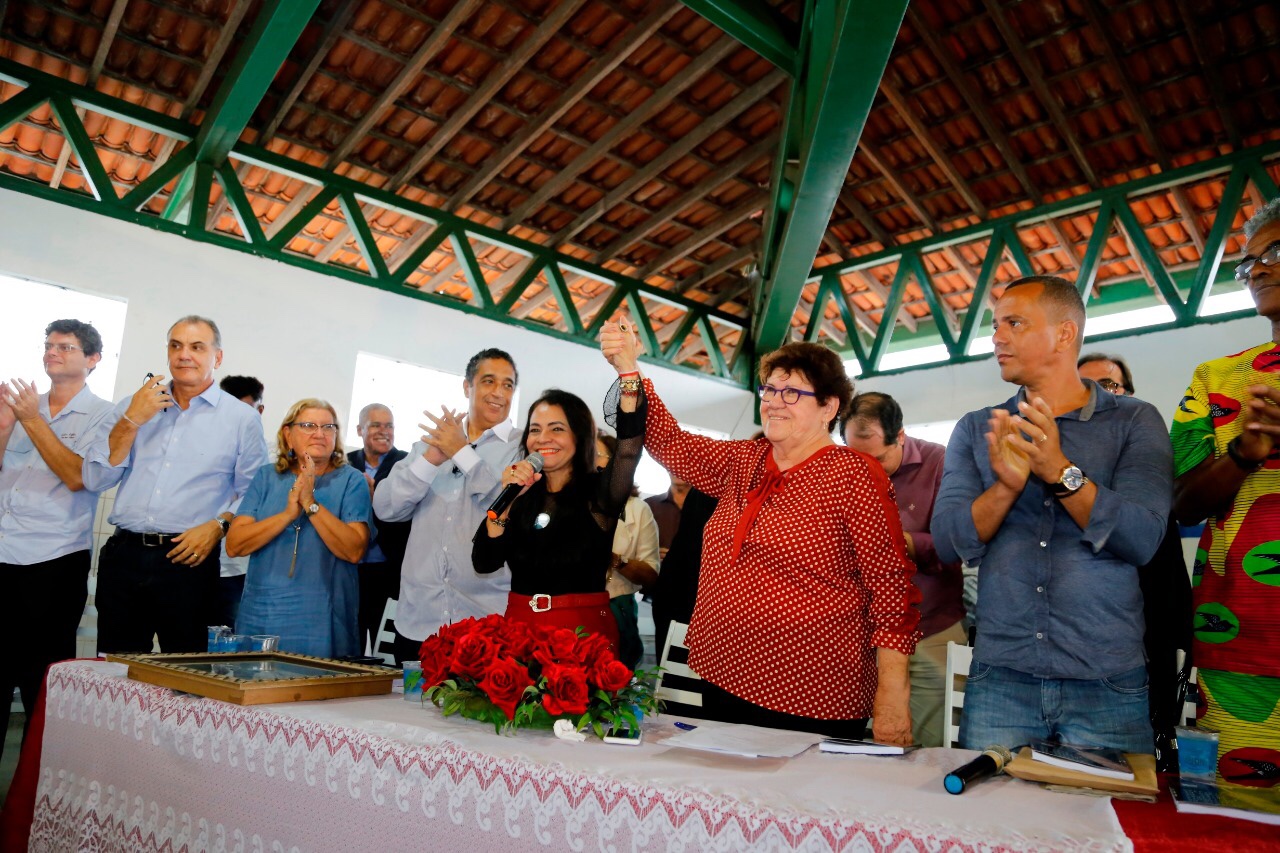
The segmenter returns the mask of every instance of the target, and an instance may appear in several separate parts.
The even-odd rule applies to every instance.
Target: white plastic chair
[[[970,646],[948,641],[945,689],[945,725],[943,746],[954,747],[959,745],[960,720],[964,705],[964,690],[973,650]]]
[[[388,599],[384,611],[380,627],[375,639],[373,655],[380,657],[388,664],[394,666],[396,662],[394,649],[395,641],[394,621],[396,613],[397,599]]]
[[[700,693],[685,689],[672,687],[663,683],[667,677],[674,676],[691,681],[701,681],[701,677],[686,664],[671,660],[671,652],[673,648],[687,652],[686,639],[688,624],[672,621],[669,627],[659,661],[661,667],[655,688],[655,694],[657,698],[666,702],[678,703],[694,707],[702,707],[702,697]]]
[[[96,607],[96,587],[97,573],[95,569],[87,577],[87,595],[86,604],[76,631],[76,652],[78,658],[94,658],[97,653],[97,625],[98,613]]]

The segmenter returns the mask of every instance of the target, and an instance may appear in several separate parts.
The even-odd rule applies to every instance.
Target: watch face
[[[308,508],[308,514],[311,515],[317,514],[321,507],[316,503],[313,502]]]
[[[1073,466],[1069,466],[1064,471],[1060,479],[1061,484],[1072,491],[1078,490],[1084,484],[1084,476],[1080,468]]]

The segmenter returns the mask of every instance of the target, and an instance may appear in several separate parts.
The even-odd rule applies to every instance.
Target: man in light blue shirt
[[[1075,367],[1086,320],[1083,303],[1074,285],[1056,276],[1030,276],[1011,283],[995,305],[993,343],[1003,380],[1023,387],[1006,403],[966,414],[951,436],[931,527],[939,558],[978,565],[977,635],[960,732],[961,746],[981,749],[996,743],[1014,749],[1038,738],[1145,753],[1153,752],[1143,638],[1144,622],[1137,567],[1151,560],[1164,535],[1172,496],[1172,452],[1161,416],[1149,403],[1108,393],[1094,382],[1080,378]]]
[[[168,332],[169,384],[150,374],[133,396],[120,402],[86,455],[83,472],[87,487],[101,490],[120,484],[109,521],[118,528],[100,552],[97,593],[100,652],[150,652],[154,634],[165,652],[203,652],[214,609],[219,568],[219,544],[242,497],[257,470],[267,462],[266,446],[257,412],[213,385],[213,371],[222,361],[221,336],[214,321],[190,315],[179,320]]]
[[[403,561],[396,615],[396,660],[416,660],[421,643],[444,624],[505,611],[510,585],[509,568],[481,576],[472,565],[472,540],[486,510],[501,489],[501,471],[519,458],[520,433],[508,417],[518,378],[512,356],[499,349],[486,349],[475,355],[467,365],[463,386],[469,405],[465,418],[445,408],[439,418],[425,412],[433,426],[378,486],[372,499],[377,518],[389,521],[412,520],[406,554]]]
[[[4,636],[6,653],[0,659],[0,733],[7,728],[12,690],[19,688],[29,724],[45,669],[53,662],[75,656],[75,632],[85,605],[91,560],[91,538],[98,493],[85,488],[81,475],[82,455],[96,429],[111,413],[112,405],[91,393],[85,380],[102,358],[102,338],[93,326],[76,320],[57,320],[45,329],[44,369],[52,384],[49,393],[37,394],[34,384],[15,379],[0,383],[0,636]],[[33,644],[30,626],[36,626],[39,639]]]

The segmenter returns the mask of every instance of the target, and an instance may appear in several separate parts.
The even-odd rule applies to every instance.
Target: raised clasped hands
[[[7,383],[0,381],[0,431],[10,431],[17,422],[18,417],[14,407],[16,396]]]
[[[1250,386],[1246,389],[1251,396],[1244,408],[1244,428],[1239,440],[1239,451],[1246,459],[1256,462],[1260,462],[1268,458],[1275,447],[1276,439],[1280,434],[1280,389],[1267,385],[1260,384]]]
[[[989,421],[989,429],[986,435],[990,463],[992,471],[1001,485],[1019,494],[1023,490],[1030,472],[1030,464],[1026,453],[1013,442],[1018,439],[1011,415],[1002,409],[995,409]]]
[[[314,503],[314,489],[316,470],[314,461],[308,454],[301,454],[298,458],[299,473],[295,484],[296,490],[294,497],[297,505],[300,510],[304,511]]]
[[[139,426],[147,422],[159,412],[174,404],[168,388],[163,385],[165,375],[154,375],[147,378],[132,397],[124,415],[129,421]]]
[[[600,336],[601,351],[605,358],[619,374],[637,371],[638,357],[642,351],[634,322],[623,317],[616,321],[603,324]]]

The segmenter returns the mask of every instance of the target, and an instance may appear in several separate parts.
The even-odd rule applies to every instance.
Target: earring
[[[287,454],[287,458],[292,459],[296,457],[295,451],[291,447]]]

